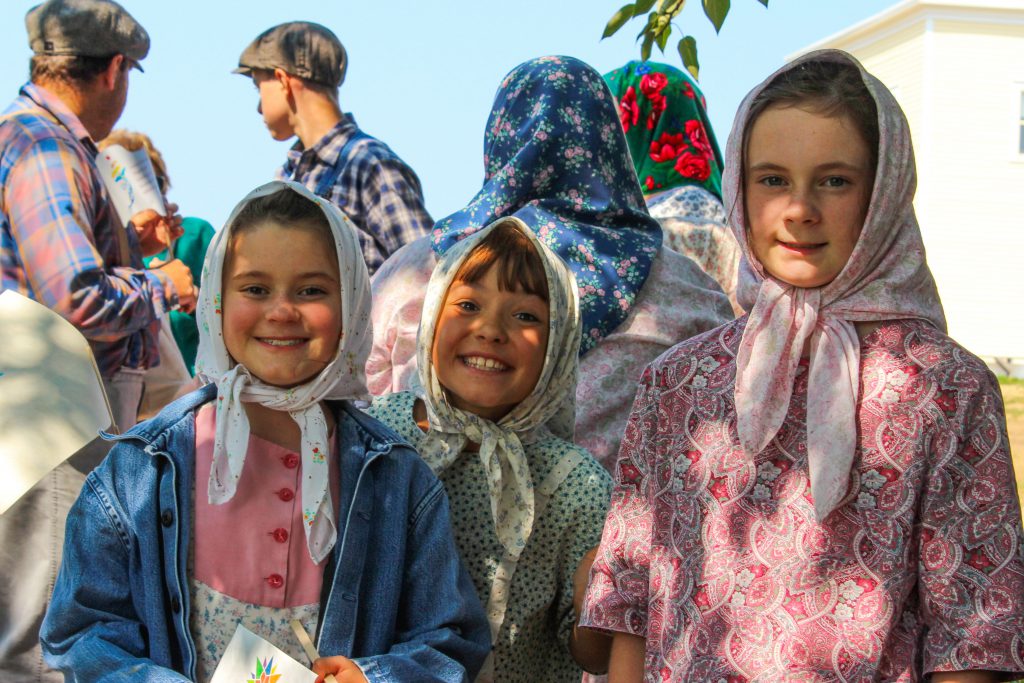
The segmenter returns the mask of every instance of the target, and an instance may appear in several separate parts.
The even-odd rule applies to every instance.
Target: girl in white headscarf
[[[318,640],[320,673],[333,671],[341,682],[379,679],[461,681],[475,676],[488,650],[489,637],[482,608],[454,547],[443,486],[411,449],[384,426],[354,408],[351,401],[366,396],[363,368],[371,341],[369,281],[355,230],[337,208],[294,183],[274,182],[254,190],[239,205],[208,248],[198,309],[200,335],[196,372],[210,383],[122,436],[105,464],[96,470],[68,519],[72,527],[43,640],[51,662],[85,682],[125,669],[125,678],[168,677],[170,668],[190,680],[209,681],[239,623],[302,661],[304,654],[290,624],[297,619]]]
[[[611,486],[609,475],[586,451],[572,444],[580,326],[576,281],[567,267],[520,218],[505,218],[457,243],[436,266],[426,292],[418,339],[418,378],[413,390],[376,399],[371,412],[410,441],[444,483],[452,504],[456,543],[487,609],[495,650],[480,680],[580,681],[581,666],[603,670],[607,657],[607,639],[597,633],[576,631],[576,619],[592,555],[585,556],[599,541]]]
[[[736,119],[726,155],[725,197],[733,228],[750,268],[739,302],[750,315],[679,345],[649,367],[639,390],[617,465],[617,484],[581,623],[616,633],[612,672],[649,680],[875,680],[990,681],[1024,672],[1024,575],[1021,523],[998,384],[983,363],[949,338],[914,212],[915,167],[907,122],[889,90],[845,52],[825,51],[802,56],[749,93]]]

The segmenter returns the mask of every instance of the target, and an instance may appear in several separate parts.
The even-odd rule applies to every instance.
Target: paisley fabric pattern
[[[541,242],[528,225],[515,218],[501,220],[457,244],[437,263],[427,288],[418,338],[417,364],[419,371],[414,391],[424,401],[430,426],[429,438],[419,443],[418,452],[437,475],[442,472],[463,452],[468,440],[479,444],[479,456],[486,473],[496,534],[505,549],[516,558],[520,555],[531,533],[534,520],[534,486],[523,445],[551,434],[571,442],[575,423],[574,401],[578,370],[580,323],[576,284],[564,262]],[[541,373],[531,393],[518,405],[496,423],[453,406],[435,374],[431,359],[437,321],[448,291],[464,261],[496,226],[512,224],[531,241],[544,267],[549,301],[548,341]]]
[[[517,216],[533,229],[544,243],[569,264],[579,287],[583,328],[582,355],[624,322],[647,278],[662,241],[660,226],[647,212],[612,99],[600,75],[585,63],[570,57],[544,57],[521,64],[506,76],[499,88],[485,129],[484,150],[485,181],[482,189],[465,208],[437,222],[431,239],[435,251],[442,255],[461,240],[504,216]]]
[[[733,219],[733,230],[746,258],[737,301],[750,315],[738,353],[735,403],[741,444],[751,458],[768,446],[783,427],[797,369],[805,343],[810,343],[809,389],[807,427],[812,492],[819,519],[824,519],[837,505],[847,486],[856,444],[856,412],[858,392],[858,338],[853,323],[911,318],[924,320],[945,332],[945,321],[937,289],[925,259],[924,246],[912,203],[917,181],[909,125],[891,92],[846,52],[825,49],[798,58],[755,87],[741,105],[729,139],[724,187],[726,214]],[[875,184],[862,233],[845,267],[831,283],[815,289],[798,288],[773,278],[754,257],[748,242],[742,189],[743,137],[752,101],[778,75],[812,60],[848,63],[858,69],[879,113],[879,152]]]
[[[653,62],[631,61],[623,67],[607,73],[604,77],[618,105],[621,121],[638,178],[647,194],[684,186],[700,187],[721,199],[722,156],[705,108],[705,99],[696,83],[684,72],[670,65]]]
[[[744,313],[736,298],[736,293],[741,255],[739,246],[726,220],[724,209],[719,199],[706,190],[693,186],[684,186],[675,188],[648,198],[648,208],[652,216],[658,219],[663,229],[665,246],[695,261],[701,269],[715,280],[729,299],[734,312],[738,316]]]
[[[371,301],[369,279],[354,226],[333,204],[316,196],[303,186],[289,181],[275,181],[261,186],[245,197],[234,209],[223,229],[217,232],[207,251],[197,309],[200,331],[196,370],[204,379],[217,384],[216,437],[208,493],[210,503],[224,503],[233,497],[244,465],[251,428],[242,403],[251,402],[289,413],[300,427],[303,480],[301,494],[307,544],[312,561],[320,564],[336,543],[337,531],[328,483],[328,465],[325,455],[329,452],[328,427],[320,402],[326,399],[360,399],[368,397],[365,382],[365,365],[373,340],[370,321]],[[230,238],[230,227],[243,208],[254,199],[272,194],[288,188],[315,203],[323,210],[332,232],[339,266],[342,312],[342,335],[335,358],[316,376],[304,384],[286,389],[265,384],[231,359],[225,345],[222,327],[222,274]]]
[[[747,321],[742,319],[679,345],[646,370],[628,426],[616,470],[616,486],[580,623],[647,637],[646,681],[919,681],[929,672],[979,669],[1024,674],[1024,542],[998,383],[985,365],[926,321],[888,321],[863,340],[860,349],[856,450],[847,489],[835,512],[819,523],[810,494],[806,422],[811,398],[808,364],[798,363],[784,424],[766,448],[750,459],[737,434],[734,399],[738,354]]]

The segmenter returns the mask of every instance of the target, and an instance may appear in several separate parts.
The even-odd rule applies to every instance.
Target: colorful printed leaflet
[[[270,643],[239,624],[231,641],[212,678],[210,683],[315,683],[317,677],[313,672]]]

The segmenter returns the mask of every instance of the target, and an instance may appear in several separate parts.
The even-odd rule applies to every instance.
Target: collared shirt
[[[13,290],[42,303],[68,319],[89,340],[102,376],[109,379],[122,367],[147,368],[159,363],[157,344],[159,321],[155,310],[177,304],[175,291],[165,275],[143,269],[137,235],[120,225],[94,161],[96,147],[79,119],[53,94],[35,84],[26,84],[0,120],[0,288]]]
[[[384,143],[361,132],[351,114],[345,114],[341,121],[314,145],[305,150],[299,141],[289,150],[288,159],[276,175],[276,179],[296,181],[338,206],[356,226],[368,270],[371,275],[393,253],[403,245],[429,233],[434,224],[425,207],[420,182],[414,171]],[[356,136],[352,147],[342,159],[343,148]],[[342,165],[335,175],[338,164]]]

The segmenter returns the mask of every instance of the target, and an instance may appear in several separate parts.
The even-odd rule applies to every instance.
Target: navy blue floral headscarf
[[[582,61],[569,57],[542,57],[521,64],[507,75],[498,90],[486,128],[484,142],[485,181],[482,189],[465,208],[439,221],[433,230],[433,248],[442,255],[460,240],[493,223],[497,218],[513,215],[523,220],[547,246],[568,263],[578,282],[583,329],[581,356],[625,320],[646,280],[662,242],[661,227],[648,213],[612,97],[601,75]]]

